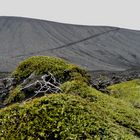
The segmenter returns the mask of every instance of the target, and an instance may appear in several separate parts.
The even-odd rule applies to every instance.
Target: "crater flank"
[[[59,23],[41,20],[32,19],[16,17],[0,17],[0,71],[7,71],[5,72],[11,71],[16,67],[19,62],[31,56],[36,55],[42,55],[55,56],[66,59],[71,62],[79,65],[89,70],[99,70],[120,71],[140,67],[140,31],[129,30],[115,27],[99,26],[86,26],[66,24]]]

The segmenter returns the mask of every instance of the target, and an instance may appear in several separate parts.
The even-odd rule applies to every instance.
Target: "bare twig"
[[[60,89],[59,85],[60,87],[60,83],[57,82],[55,77],[54,77],[52,73],[48,72],[48,74],[43,75],[41,78],[41,80],[37,80],[36,82],[29,85],[24,88],[28,88],[33,85],[37,85],[38,84],[39,85],[39,89],[33,92],[35,92],[35,95],[30,98],[25,101],[27,101],[31,99],[32,99],[38,95],[38,94],[42,93],[46,94],[44,93],[57,93],[62,90]]]

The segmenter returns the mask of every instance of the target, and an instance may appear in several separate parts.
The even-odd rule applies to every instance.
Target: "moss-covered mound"
[[[75,80],[81,81],[81,83],[86,82],[88,85],[90,81],[90,78],[86,71],[78,66],[77,66],[66,61],[62,59],[53,57],[43,56],[33,56],[21,62],[13,73],[11,74],[14,79],[15,79],[16,83],[14,87],[10,88],[10,91],[2,101],[3,104],[9,105],[13,103],[20,102],[21,102],[27,99],[28,98],[30,98],[35,95],[35,89],[32,89],[32,88],[25,93],[21,90],[26,87],[27,87],[32,84],[32,86],[34,82],[40,79],[41,79],[42,75],[50,73],[53,75],[58,83],[62,84],[68,81]],[[39,89],[36,84],[34,84],[33,88],[37,87],[37,89]],[[33,77],[29,79],[30,75],[34,75]],[[46,93],[42,94],[42,96]],[[26,80],[26,85],[25,83]]]
[[[9,138],[14,139],[111,139],[109,140],[118,139],[137,139],[135,132],[139,133],[139,124],[136,124],[138,120],[137,120],[139,116],[133,116],[132,118],[131,113],[124,111],[125,116],[122,114],[122,118],[124,122],[124,126],[122,122],[117,122],[120,118],[117,120],[113,119],[117,113],[119,118],[122,113],[117,110],[123,108],[115,107],[114,108],[117,112],[113,114],[112,109],[108,110],[103,107],[104,103],[100,101],[93,103],[89,104],[86,100],[78,96],[68,95],[64,94],[54,95],[54,94],[47,97],[43,97],[39,99],[35,99],[34,101],[27,103],[23,105],[15,105],[7,108],[0,111],[0,123],[1,121],[0,130],[0,138],[9,140]],[[139,114],[131,109],[133,108],[127,107],[136,115]],[[127,117],[131,117],[131,122],[127,121]],[[116,105],[116,102],[113,104]],[[129,113],[126,115],[125,113]]]
[[[61,139],[68,140],[72,139],[77,140],[93,139],[94,140],[140,140],[140,111],[138,108],[140,100],[140,91],[139,93],[140,85],[140,80],[136,80],[115,85],[108,87],[108,90],[113,94],[104,94],[89,86],[89,78],[85,70],[82,69],[61,59],[57,58],[50,57],[44,56],[35,56],[21,62],[17,68],[11,75],[15,78],[20,82],[14,88],[13,86],[11,90],[5,101],[5,103],[9,104],[22,101],[25,99],[25,94],[21,91],[22,81],[29,77],[31,73],[35,72],[37,76],[47,73],[48,71],[52,73],[58,81],[61,81],[61,93],[49,94],[45,96],[36,98],[29,101],[14,104],[0,110],[0,138],[3,140],[15,139],[18,140],[26,139],[33,140],[35,139],[40,140],[59,140]]]
[[[86,71],[75,65],[71,64],[68,62],[62,59],[53,57],[43,56],[33,56],[21,62],[16,69],[12,74],[12,78],[13,77],[20,81],[26,78],[32,73],[35,71],[37,75],[46,74],[44,73],[51,72],[56,78],[56,79],[62,82],[64,82],[68,80],[79,79],[79,80],[83,80],[88,82],[89,78],[89,77],[86,72]]]
[[[136,110],[130,103],[122,101],[113,97],[104,94],[92,88],[87,86],[85,83],[81,83],[77,81],[71,81],[73,82],[68,82],[62,85],[64,93],[53,94],[30,101],[23,104],[16,104],[8,107],[0,111],[0,137],[4,139],[9,139],[9,137],[12,139],[93,139],[114,140],[118,139],[131,140],[140,139],[140,125],[139,121],[140,115],[140,111]]]
[[[140,81],[138,78],[137,80],[133,80],[131,81],[125,82],[118,84],[113,85],[108,87],[108,89],[111,95],[116,98],[122,99],[122,100],[130,102],[133,106],[140,109]]]
[[[87,98],[85,99],[89,98],[91,101],[91,99],[93,96],[93,94],[91,92],[92,88],[87,85],[87,83],[77,80],[72,80],[74,81],[70,81],[63,83],[65,84],[62,84],[60,88],[61,88],[63,93],[68,94],[78,95],[82,97],[83,98]]]

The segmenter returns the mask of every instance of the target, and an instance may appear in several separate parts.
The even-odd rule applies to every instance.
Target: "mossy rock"
[[[12,77],[16,78],[18,81],[22,80],[26,78],[32,73],[35,71],[37,75],[41,75],[46,73],[49,72],[50,72],[54,75],[56,79],[63,83],[64,82],[69,80],[78,79],[83,80],[87,82],[89,82],[90,79],[88,75],[84,69],[80,68],[80,67],[70,63],[62,59],[54,57],[42,56],[34,56],[25,60],[20,63],[19,64],[15,71],[12,73]]]
[[[103,100],[104,101],[100,100],[100,95],[98,95],[98,100],[92,103],[88,103],[86,99],[79,96],[67,94],[52,94],[46,97],[42,97],[26,103],[24,104],[16,104],[8,107],[4,109],[0,110],[0,135],[1,139],[7,140],[12,139],[21,139],[19,140],[26,139],[44,139],[49,140],[47,139],[53,140],[52,139],[56,140],[61,139],[75,139],[79,140],[83,139],[104,140],[114,140],[118,139],[123,140],[135,140],[140,138],[135,135],[136,129],[139,134],[139,124],[136,125],[138,116],[135,116],[139,114],[134,111],[128,107],[132,112],[134,116],[133,117],[130,114],[124,107],[124,109],[128,116],[124,116],[124,126],[120,122],[116,122],[121,118],[119,118],[122,110],[120,106],[123,108],[123,104],[118,105],[113,107],[114,111],[118,113],[118,118],[114,118],[116,114],[113,117],[113,111],[105,106],[103,108],[104,102],[108,103],[107,107],[111,105],[107,96],[105,95]],[[126,118],[128,119],[129,123],[134,125],[132,126],[126,126]],[[118,101],[115,98],[114,101]],[[116,111],[120,109],[120,112]],[[113,103],[116,105],[116,102]],[[113,97],[109,100],[113,99]]]

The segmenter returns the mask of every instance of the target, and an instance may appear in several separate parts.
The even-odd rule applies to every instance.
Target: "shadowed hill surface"
[[[31,19],[26,18],[10,17],[0,17],[0,71],[12,71],[17,65],[20,61],[28,57],[35,55],[42,55],[55,56],[66,59],[71,62],[79,65],[90,70],[124,70],[140,66],[140,31],[136,31],[118,28],[112,27],[85,26],[64,24],[47,21]]]

